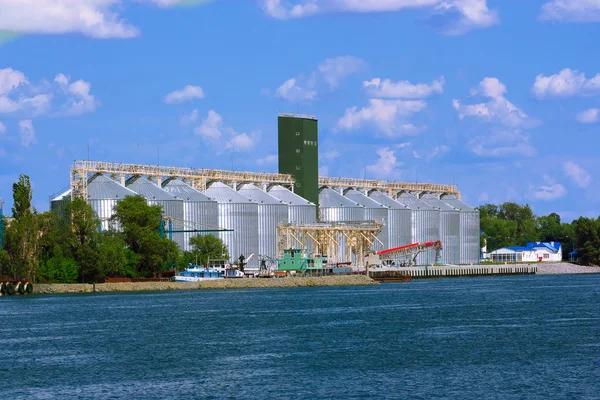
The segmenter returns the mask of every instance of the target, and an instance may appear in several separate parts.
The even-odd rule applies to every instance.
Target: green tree
[[[222,240],[212,235],[205,235],[201,236],[195,236],[190,239],[190,244],[192,247],[191,255],[195,260],[197,256],[198,263],[205,265],[208,263],[208,259],[229,259],[229,255],[227,247],[222,241]]]
[[[32,214],[32,192],[30,180],[29,176],[21,174],[19,177],[19,181],[13,184],[13,202],[12,213],[14,219],[19,220],[23,217]]]
[[[578,220],[574,221],[575,239],[575,245],[580,255],[580,260],[583,265],[599,265],[600,247],[600,237],[598,231],[598,223],[596,220],[588,218],[580,217]]]
[[[79,275],[79,267],[73,258],[55,257],[47,260],[40,265],[39,277],[40,281],[47,283],[73,283],[77,282]]]
[[[79,198],[75,198],[70,201],[66,207],[66,214],[71,224],[74,236],[79,245],[83,245],[89,240],[93,239],[98,231],[99,224],[100,222],[96,214],[88,203]]]
[[[97,263],[100,277],[106,277],[127,276],[129,273],[126,268],[127,264],[127,251],[125,242],[121,233],[113,231],[105,231],[99,234],[98,249],[98,254]]]

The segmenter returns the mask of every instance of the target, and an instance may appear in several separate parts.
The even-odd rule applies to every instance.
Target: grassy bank
[[[368,277],[360,275],[352,275],[350,276],[302,277],[269,279],[226,279],[193,283],[171,282],[141,282],[90,284],[36,284],[33,293],[42,294],[82,293],[123,292],[142,292],[153,291],[229,289],[264,288],[281,288],[327,286],[360,286],[378,284]]]

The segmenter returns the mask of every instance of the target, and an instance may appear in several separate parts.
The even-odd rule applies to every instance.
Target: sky
[[[10,216],[12,185],[21,173],[31,176],[35,207],[41,211],[49,209],[49,197],[68,187],[70,164],[81,159],[205,168],[277,172],[277,115],[282,112],[315,114],[319,120],[320,174],[330,176],[456,184],[469,205],[510,201],[529,203],[538,216],[558,212],[566,222],[581,216],[600,216],[600,156],[600,0],[197,0],[1,0],[0,5],[0,195],[7,203],[3,210]]]

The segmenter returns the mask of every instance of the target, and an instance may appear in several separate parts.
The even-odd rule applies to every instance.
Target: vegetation
[[[26,279],[36,282],[61,283],[86,282],[97,282],[108,277],[156,277],[176,266],[186,265],[198,256],[198,262],[205,262],[208,257],[214,258],[229,257],[227,249],[219,239],[213,236],[193,237],[194,252],[181,253],[174,242],[161,236],[161,225],[162,210],[160,206],[149,206],[142,196],[129,196],[118,203],[110,225],[120,228],[102,231],[100,221],[90,206],[82,199],[72,199],[65,208],[64,215],[51,212],[38,213],[32,206],[32,192],[29,177],[21,175],[18,182],[13,185],[14,206],[12,210],[13,218],[6,228],[5,249],[0,249],[0,275],[6,275],[14,279]]]

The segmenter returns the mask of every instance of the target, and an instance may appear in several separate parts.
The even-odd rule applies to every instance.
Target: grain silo
[[[479,211],[465,204],[454,195],[444,195],[440,198],[443,202],[458,210],[460,218],[459,237],[460,251],[459,264],[476,264],[480,262],[480,216]]]
[[[272,196],[282,201],[288,205],[288,222],[292,224],[309,224],[317,222],[316,214],[316,206],[312,203],[282,186],[276,185],[269,189],[268,193]]]
[[[142,177],[134,177],[126,183],[127,188],[144,197],[147,201],[149,205],[160,205],[163,211],[163,216],[170,217],[174,220],[171,226],[174,231],[180,231],[184,229],[181,223],[183,219],[183,200],[167,192],[153,183]],[[184,246],[183,233],[172,233],[173,241],[177,243],[181,250]],[[167,223],[165,227],[167,230],[169,226]],[[169,237],[169,232],[165,233]]]
[[[189,185],[180,180],[172,180],[164,185],[163,189],[183,201],[183,220],[187,222],[183,224],[184,230],[198,230],[216,229],[218,226],[218,206],[217,202],[212,200]],[[185,232],[183,235],[184,251],[192,251],[189,241],[193,236],[202,235],[206,233]],[[216,232],[212,234],[217,236]]]
[[[421,200],[429,205],[438,209],[440,216],[440,241],[441,239],[443,249],[441,253],[443,264],[459,264],[460,260],[460,237],[459,233],[460,219],[459,211],[453,207],[440,200],[436,194],[424,194],[421,198]]]
[[[381,250],[387,248],[388,239],[387,238],[388,234],[387,230],[388,218],[388,208],[355,189],[348,189],[344,196],[359,205],[364,207],[364,221],[375,221],[385,225],[377,238],[382,242],[380,243],[376,241],[373,244],[372,250]]]
[[[340,222],[363,221],[365,220],[365,216],[364,207],[345,197],[331,188],[324,187],[319,192],[319,219],[323,222]]]
[[[412,230],[411,225],[412,213],[410,209],[404,205],[400,204],[387,195],[379,191],[375,190],[370,193],[369,197],[388,208],[387,241],[386,248],[393,248],[405,245],[410,244],[412,240]]]
[[[67,189],[59,194],[52,197],[50,201],[50,210],[61,218],[66,218],[66,206],[70,203],[71,199],[71,190]]]
[[[405,192],[400,194],[396,200],[400,204],[404,205],[410,209],[412,213],[411,221],[412,243],[421,242],[439,241],[440,219],[439,210],[423,202],[413,195]],[[418,265],[435,264],[435,252],[431,251],[426,251],[418,256],[416,262]]]
[[[237,192],[251,201],[258,203],[258,244],[259,254],[273,258],[277,258],[277,225],[288,222],[288,206],[280,200],[268,194],[251,184],[244,184]]]
[[[102,231],[108,230],[111,228],[118,229],[118,226],[109,220],[115,213],[115,207],[119,201],[123,199],[127,196],[136,195],[136,193],[111,179],[103,175],[97,175],[92,181],[88,183],[88,202],[91,207],[96,213],[101,222]]]
[[[221,228],[234,230],[231,232],[223,232],[219,235],[228,248],[230,257],[235,262],[241,254],[248,258],[252,253],[254,255],[245,268],[256,270],[259,268],[258,253],[259,253],[258,236],[258,204],[249,200],[226,185],[220,182],[214,182],[205,192],[206,195],[218,203],[219,212],[218,213],[219,222],[218,224]]]

